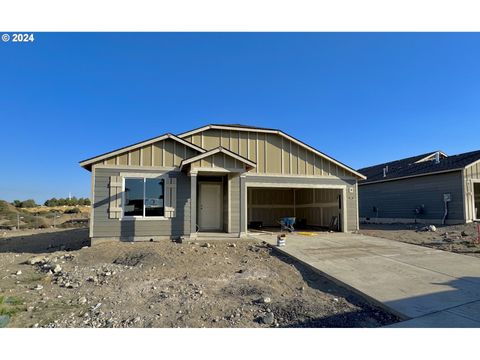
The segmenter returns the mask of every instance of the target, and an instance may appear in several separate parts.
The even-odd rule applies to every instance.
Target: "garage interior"
[[[294,226],[295,230],[336,231],[341,231],[342,227],[342,211],[341,207],[342,191],[338,189],[304,188],[265,188],[249,187],[247,191],[247,216],[249,229],[253,230],[280,231],[279,219],[285,217],[296,217],[296,222]]]

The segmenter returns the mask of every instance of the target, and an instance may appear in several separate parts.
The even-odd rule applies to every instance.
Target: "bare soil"
[[[365,235],[374,236],[428,247],[436,249],[458,253],[478,257],[480,257],[480,244],[477,240],[477,228],[475,223],[468,223],[470,224],[445,226],[436,226],[436,231],[424,231],[425,224],[361,224],[359,232]]]
[[[280,256],[265,244],[257,240],[205,241],[178,243],[168,241],[127,243],[121,242],[105,242],[83,247],[88,241],[86,228],[43,234],[39,240],[35,234],[22,238],[0,239],[0,326],[17,327],[291,327],[378,327],[398,321],[396,317],[372,306],[359,297],[295,262]],[[47,236],[56,236],[55,246],[41,251],[40,243],[47,247],[53,241]],[[58,251],[56,246],[63,246],[65,250]],[[20,248],[14,247],[16,240]],[[30,249],[26,244],[34,244]]]

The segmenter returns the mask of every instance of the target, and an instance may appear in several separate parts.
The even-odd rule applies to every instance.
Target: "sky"
[[[355,169],[375,164],[436,150],[454,154],[480,149],[480,34],[468,33],[34,33],[34,43],[0,42],[0,123],[1,143],[0,198],[9,201],[32,198],[41,203],[50,197],[90,196],[90,173],[78,165],[81,160],[169,132],[179,133],[210,123],[235,123],[280,129]]]

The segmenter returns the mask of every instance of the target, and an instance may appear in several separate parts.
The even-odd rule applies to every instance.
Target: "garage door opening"
[[[285,217],[295,217],[295,230],[305,230],[326,231],[330,230],[337,231],[343,231],[342,200],[342,189],[304,188],[271,188],[249,187],[247,193],[247,215],[249,230],[280,231],[279,219]]]

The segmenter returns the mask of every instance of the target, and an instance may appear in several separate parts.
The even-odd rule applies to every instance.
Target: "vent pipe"
[[[439,164],[440,162],[440,152],[436,152],[435,155],[435,164]]]

